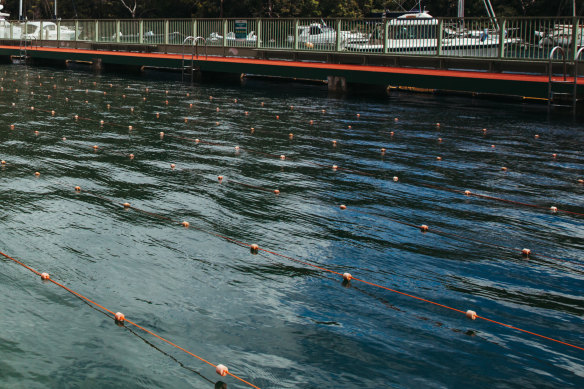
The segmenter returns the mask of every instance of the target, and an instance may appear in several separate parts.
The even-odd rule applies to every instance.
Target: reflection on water
[[[580,346],[584,344],[580,318],[584,312],[581,295],[584,238],[581,217],[466,196],[439,188],[453,188],[582,213],[583,135],[580,119],[560,113],[548,114],[543,107],[454,97],[394,94],[387,99],[329,97],[324,86],[271,83],[249,79],[244,86],[218,83],[189,86],[162,72],[145,77],[89,74],[81,71],[2,66],[0,142],[1,222],[0,249],[57,280],[198,355],[263,388],[338,387],[456,387],[471,379],[475,386],[581,387],[584,382],[584,366],[581,351],[461,315],[411,298],[323,272],[307,265],[263,252],[256,255],[220,235],[365,280],[487,317]],[[143,333],[120,326],[54,285],[42,283],[14,263],[3,260],[0,274],[1,328],[0,382],[6,387],[246,387],[231,377],[219,378],[211,367]],[[541,257],[523,258],[519,252],[426,232],[397,221],[420,225],[508,247],[529,249],[567,262],[555,262]],[[126,201],[146,213],[119,206]]]

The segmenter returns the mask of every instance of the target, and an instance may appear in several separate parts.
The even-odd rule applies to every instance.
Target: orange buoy
[[[34,106],[29,107],[31,108],[31,111],[34,111],[35,107],[34,109]]]
[[[272,191],[274,192],[273,193],[277,195],[281,194],[280,193],[280,190],[276,189]]]
[[[577,181],[579,182],[577,183],[584,184],[584,179],[578,179]]]
[[[55,116],[55,112],[53,109],[51,112],[52,117],[53,116]]]
[[[280,159],[283,160],[287,159],[286,158],[286,156],[284,155],[280,155]]]
[[[495,148],[495,145],[493,144],[492,143],[491,148]]]
[[[108,110],[112,107],[111,106],[110,104],[107,104],[106,107]]]
[[[184,119],[184,123],[188,123],[188,118],[185,117]]]
[[[346,205],[342,204],[341,203],[340,208],[341,210],[345,210],[347,208]]]
[[[249,112],[248,114],[248,111],[246,111],[244,112],[245,116],[248,116]]]
[[[338,166],[336,165],[332,165],[332,169],[335,170],[337,170]]]
[[[348,129],[352,129],[352,126],[350,125],[348,125]]]
[[[221,364],[220,364],[216,366],[216,373],[221,376],[226,376],[228,372],[228,368],[225,366]]]
[[[129,125],[128,128],[130,131],[133,130],[133,126],[131,125]]]
[[[351,274],[347,272],[344,272],[342,276],[345,281],[349,281],[353,278]]]
[[[472,320],[476,320],[477,316],[476,312],[471,310],[467,310],[465,314],[467,318],[471,319]]]
[[[294,108],[294,107],[292,104],[290,107],[290,110],[293,110]]]
[[[552,213],[556,213],[558,210],[559,209],[555,206],[551,206],[550,209]]]
[[[221,182],[222,181],[224,177],[220,175],[220,176],[217,177],[219,182]]]
[[[233,101],[235,102],[233,103],[237,103],[238,101],[236,97]]]
[[[63,137],[62,140],[65,141],[68,139],[65,137]]]
[[[438,138],[438,142],[442,142],[442,138]]]
[[[323,113],[326,113],[326,110],[322,109],[321,112],[321,113],[325,114]]]
[[[131,110],[129,111],[133,113],[134,111],[134,107],[132,107],[129,109]]]
[[[189,105],[189,108],[192,108],[193,106],[193,105],[191,102]]]
[[[537,134],[533,137],[536,139],[539,139],[540,135],[539,137],[539,134]]]
[[[380,150],[383,155],[386,151],[386,149],[385,148],[381,148]]]
[[[250,133],[254,134],[253,133],[255,132],[255,128],[253,127],[250,128]]]
[[[394,122],[398,122],[399,120],[398,116],[397,118],[396,116],[394,119]]]
[[[160,132],[159,135],[161,139],[164,137],[165,133],[164,132]]]
[[[94,145],[93,148],[94,149],[98,149],[98,145]]]
[[[262,100],[261,105],[263,107],[265,105],[263,101]]]
[[[167,100],[165,100],[165,105],[169,105],[169,101]]]
[[[107,93],[105,90],[103,93],[104,96],[108,94]]]
[[[76,120],[78,120],[79,116],[78,118],[78,115],[75,115],[74,118]]]
[[[395,136],[394,135],[394,131],[391,131],[390,134],[391,137]]]
[[[39,131],[37,130],[34,131],[35,136],[38,136],[39,135]]]
[[[309,122],[310,125],[313,125],[314,123],[313,119],[312,121],[311,119]]]
[[[209,100],[213,100],[213,96],[209,96]]]
[[[79,186],[75,186],[75,191],[80,192],[81,191],[81,187]]]
[[[190,223],[186,221],[184,221],[180,224],[184,227],[187,228],[190,226]]]
[[[442,159],[442,157],[439,156],[435,158],[438,160],[439,161],[443,160]]]
[[[129,154],[129,158],[132,160],[133,160],[135,156],[133,155],[135,154]]]
[[[531,250],[526,248],[522,249],[522,255],[526,257],[527,257],[531,254]]]
[[[398,182],[399,179],[398,176],[394,176],[393,179],[394,182]]]
[[[427,225],[422,225],[421,224],[420,229],[422,232],[427,232],[429,228]]]
[[[148,93],[149,93],[149,88],[145,88],[145,92]]]
[[[501,168],[502,171],[507,171],[508,169],[508,168],[504,166],[502,167]]]
[[[250,245],[250,252],[253,254],[257,254],[259,250],[259,246],[255,243]]]
[[[103,126],[104,124],[104,120],[100,120],[100,125]]]
[[[156,114],[156,118],[159,118],[160,117],[160,113],[157,112]]]
[[[219,126],[219,122],[215,122],[216,126]]]
[[[483,134],[486,134],[487,130],[486,128],[483,128],[482,131]]]
[[[122,98],[124,98],[125,100],[126,96],[125,93],[124,95],[123,93]]]
[[[216,112],[219,112],[220,110],[218,106],[216,109]]]
[[[557,154],[555,153],[553,153],[552,156],[553,158],[557,158]]]
[[[190,93],[186,93],[186,97],[190,97]]]
[[[332,142],[333,147],[336,147],[337,146],[337,142],[338,141],[334,140]]]
[[[173,169],[177,166],[173,163],[171,164],[170,165],[171,169]]]
[[[42,280],[48,280],[50,279],[50,275],[48,273],[44,272],[40,274],[40,276]]]
[[[289,133],[289,139],[292,140],[294,136],[294,134],[293,133]]]
[[[471,195],[471,191],[470,190],[466,190],[465,189],[464,194],[467,196]]]
[[[199,138],[195,139],[195,143],[197,143],[197,144],[201,141],[198,139]]]
[[[34,172],[35,176],[40,176],[40,172],[35,172],[35,174]]]
[[[5,165],[6,163],[6,161],[5,160],[1,160],[0,163],[0,164]]]
[[[114,316],[115,321],[118,323],[123,323],[125,320],[125,316],[124,314],[120,312],[116,312]]]
[[[126,202],[122,204],[124,208],[129,208],[131,207],[130,203]]]
[[[241,148],[239,146],[235,146],[234,148],[235,150],[239,150]]]
[[[357,118],[360,118],[361,115],[358,113],[356,115]]]
[[[276,115],[276,120],[279,120],[279,115]]]
[[[169,91],[167,90],[165,90],[165,94],[168,95],[169,93]]]

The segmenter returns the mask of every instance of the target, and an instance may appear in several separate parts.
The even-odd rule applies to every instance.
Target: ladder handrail
[[[550,52],[549,56],[548,71],[548,105],[551,105],[552,101],[552,84],[553,62],[555,51],[559,51],[562,57],[564,70],[564,81],[566,81],[566,71],[567,67],[565,51],[561,46],[555,46]]]
[[[206,39],[200,36],[195,37],[189,36],[183,41],[182,48],[182,68],[181,72],[183,76],[183,82],[184,80],[185,58],[185,49],[187,42],[192,41],[193,49],[191,56],[191,72],[194,68],[195,53],[196,51],[196,57],[198,61],[198,51],[199,41],[202,40],[205,45],[205,59],[208,59],[207,47],[207,43]],[[192,75],[191,78],[192,81]]]
[[[580,47],[577,52],[574,61],[574,77],[573,90],[573,94],[574,106],[576,105],[577,99],[577,82],[579,77],[578,72],[578,64],[579,64],[582,53],[584,53],[584,47]]]

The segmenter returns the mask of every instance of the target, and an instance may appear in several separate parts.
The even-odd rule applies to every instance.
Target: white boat
[[[12,24],[12,35],[11,32],[11,24],[6,18],[10,16],[10,13],[0,12],[0,39],[20,39],[21,35],[21,29],[18,25]],[[0,11],[2,11],[4,7],[1,3],[0,6]]]
[[[43,23],[35,21],[26,22],[26,31],[24,35],[24,39],[29,39],[58,40],[56,39],[65,40],[75,40],[76,33],[74,29],[71,29],[65,26],[60,26],[60,31],[58,31],[59,26],[56,23],[52,22],[43,21]]]
[[[438,49],[438,21],[427,12],[423,12],[403,15],[389,21],[386,41],[384,47],[383,38],[383,24],[378,25],[374,33],[370,35],[369,41],[365,44],[357,43],[348,44],[344,47],[349,51],[368,52],[384,52],[385,49],[389,53],[426,54],[436,54]],[[498,31],[492,29],[474,30],[469,30],[456,26],[450,27],[444,26],[441,46],[443,54],[461,56],[469,55],[496,56],[500,47],[500,35]],[[516,38],[504,38],[504,44],[518,42]]]
[[[235,33],[231,31],[227,33],[226,38],[226,42],[228,46],[240,46],[255,47],[257,42],[257,36],[254,30],[247,34],[245,38],[237,38]],[[223,36],[216,32],[212,32],[206,40],[209,45],[218,45],[222,44],[223,40]]]
[[[325,48],[337,44],[337,33],[335,29],[327,26],[324,22],[320,23],[312,23],[309,25],[298,27],[298,43],[302,46],[309,48]],[[339,43],[342,49],[349,44],[355,44],[366,43],[369,39],[368,35],[360,32],[344,31],[340,31],[340,38]],[[288,43],[294,43],[294,36],[289,35],[287,38]]]

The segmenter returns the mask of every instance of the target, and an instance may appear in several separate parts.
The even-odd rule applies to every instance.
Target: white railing
[[[46,20],[19,22],[0,21],[0,39],[8,40],[37,39],[40,45],[45,41],[77,41],[81,42],[162,45],[181,45],[187,36],[200,36],[205,38],[209,47],[226,47],[307,52],[342,52],[454,57],[524,59],[547,60],[552,47],[561,46],[566,50],[567,58],[573,60],[584,39],[584,23],[580,18],[499,18],[495,21],[488,18],[427,18],[399,19],[319,19],[315,18],[297,19],[145,19],[123,20],[66,20],[54,21]]]

